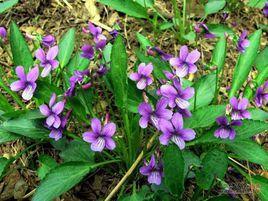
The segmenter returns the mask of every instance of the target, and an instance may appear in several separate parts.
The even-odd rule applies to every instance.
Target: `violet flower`
[[[55,41],[55,37],[52,35],[47,35],[42,38],[42,42],[41,42],[43,46],[48,47],[50,47],[54,45]]]
[[[257,88],[254,100],[256,105],[258,106],[256,107],[260,107],[266,105],[268,102],[268,81],[266,81],[263,86],[261,86]]]
[[[179,77],[184,77],[188,75],[190,73],[195,73],[197,70],[197,68],[195,64],[198,60],[200,57],[200,52],[197,50],[195,50],[189,53],[188,51],[188,47],[185,45],[186,46],[182,46],[180,50],[180,54],[179,57],[171,58],[170,60],[170,64],[174,67],[176,71],[176,75]]]
[[[181,84],[178,82],[173,82],[173,83],[175,87],[172,86],[168,84],[160,86],[160,92],[162,96],[168,99],[170,108],[173,108],[177,106],[182,109],[184,109],[188,108],[190,104],[188,101],[189,99],[193,97],[194,93],[194,88],[190,87],[183,89],[182,88]]]
[[[204,31],[204,37],[209,39],[214,38],[215,38],[215,35],[209,31],[209,30],[206,24],[202,22],[201,23],[197,23],[194,27],[195,32],[197,33],[201,33],[201,31]]]
[[[96,45],[96,49],[103,49],[105,47],[107,40],[107,39],[102,33],[102,29],[100,27],[96,27],[91,23],[89,21],[88,28],[90,32],[93,36],[94,41]]]
[[[56,99],[57,97],[55,93],[53,93],[50,99],[48,107],[46,104],[42,104],[39,108],[41,113],[42,114],[47,117],[46,121],[46,125],[49,127],[59,128],[61,124],[60,114],[63,110],[65,105],[65,102],[64,101],[60,101],[56,103]]]
[[[243,98],[239,100],[235,97],[232,97],[230,100],[231,109],[230,107],[231,112],[231,116],[232,120],[249,119],[250,117],[250,113],[246,110],[249,103],[248,100],[249,99]]]
[[[220,126],[214,133],[214,136],[218,138],[224,139],[229,138],[231,140],[233,140],[235,137],[236,133],[233,127],[234,126],[240,126],[242,125],[242,121],[238,120],[234,120],[229,123],[227,117],[223,116],[221,116],[216,119],[217,124]]]
[[[163,174],[163,167],[161,162],[157,163],[156,163],[154,155],[152,155],[149,163],[146,163],[146,161],[144,161],[144,167],[143,165],[140,169],[140,173],[143,175],[148,177],[148,181],[151,185],[152,184],[160,185],[162,180]]]
[[[171,121],[169,121],[162,119],[160,122],[160,128],[162,132],[162,134],[159,138],[161,144],[166,145],[168,145],[170,141],[174,142],[181,150],[185,148],[185,141],[190,141],[194,139],[196,134],[194,130],[190,129],[184,129],[183,126],[183,119],[181,114],[177,113],[175,113],[172,118]]]
[[[38,78],[39,74],[39,70],[38,66],[35,67],[30,70],[28,74],[27,75],[24,71],[24,69],[22,66],[18,66],[17,68],[16,66],[16,73],[19,79],[18,81],[13,82],[10,86],[10,87],[12,91],[18,91],[23,90],[22,97],[23,99],[28,101],[29,100],[33,97],[34,92],[37,86],[36,81]]]
[[[88,44],[84,45],[83,45],[81,49],[82,51],[81,57],[86,58],[90,60],[92,60],[94,57],[94,48],[90,45],[86,45]]]
[[[166,109],[168,103],[166,99],[162,98],[157,102],[155,110],[153,110],[150,104],[144,102],[139,105],[138,110],[139,114],[142,116],[139,121],[139,124],[141,128],[146,128],[148,125],[149,122],[159,130],[159,121],[162,119],[170,120],[172,116],[172,111],[168,109]]]
[[[148,47],[147,52],[149,55],[154,56],[154,52],[156,52],[161,58],[161,59],[165,61],[169,61],[172,57],[172,55],[167,53],[166,53],[158,47]]]
[[[7,36],[7,32],[5,28],[4,27],[0,27],[0,38],[3,40],[5,40]]]
[[[263,12],[264,16],[268,18],[268,0],[265,4],[264,9],[263,7]]]
[[[93,151],[100,152],[105,148],[112,150],[117,146],[112,138],[116,131],[116,125],[113,123],[108,123],[103,126],[103,128],[102,128],[100,120],[96,118],[93,118],[91,121],[91,131],[85,132],[83,135],[83,140],[87,142],[91,143],[91,150]]]
[[[146,65],[145,63],[141,63],[138,67],[138,72],[132,73],[130,74],[129,78],[134,81],[137,81],[137,88],[141,90],[145,89],[145,88],[151,84],[152,84],[153,80],[151,77],[151,74],[153,70],[153,66],[152,63],[150,63]]]
[[[35,56],[40,62],[40,66],[42,66],[44,68],[41,74],[41,77],[45,77],[53,70],[59,66],[59,62],[56,60],[55,59],[58,53],[58,46],[50,47],[46,55],[44,51],[42,48],[40,48],[36,51]]]
[[[247,32],[245,29],[240,36],[237,44],[237,50],[242,53],[245,52],[246,48],[250,45],[250,42],[247,38]]]

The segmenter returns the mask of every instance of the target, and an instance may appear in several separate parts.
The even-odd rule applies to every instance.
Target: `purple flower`
[[[56,60],[55,59],[58,53],[58,46],[50,47],[46,55],[44,51],[42,48],[40,48],[36,51],[35,56],[40,62],[40,66],[42,66],[44,68],[41,74],[41,77],[45,77],[53,70],[59,66],[59,62]]]
[[[263,12],[264,16],[268,18],[268,0],[265,4],[264,9],[263,7]]]
[[[146,128],[148,125],[149,122],[159,130],[159,121],[162,119],[170,120],[172,116],[172,111],[167,109],[166,108],[168,103],[166,99],[162,98],[157,102],[155,110],[153,110],[150,104],[144,102],[139,105],[138,110],[139,114],[143,117],[140,118],[139,124],[141,128]]]
[[[105,47],[107,40],[107,39],[102,33],[102,29],[100,27],[96,27],[91,23],[89,22],[88,28],[90,32],[93,36],[94,41],[96,45],[96,49],[103,49]]]
[[[237,44],[237,49],[238,51],[243,53],[244,51],[245,53],[245,50],[250,44],[249,40],[245,38],[247,38],[247,32],[245,29],[240,36]]]
[[[114,38],[116,38],[118,35],[119,34],[117,30],[115,29],[109,32],[109,34]]]
[[[28,101],[29,100],[33,97],[33,94],[37,86],[37,84],[35,83],[38,78],[39,74],[39,70],[38,66],[35,67],[30,70],[28,74],[25,74],[24,69],[22,66],[18,66],[17,68],[16,66],[16,73],[18,77],[20,80],[13,82],[10,86],[11,90],[14,91],[18,91],[23,90],[22,97],[23,99]]]
[[[254,99],[255,103],[258,106],[256,107],[260,107],[266,105],[268,102],[268,81],[266,81],[263,86],[261,86],[257,89],[256,94]]]
[[[162,60],[167,61],[169,61],[172,57],[172,55],[170,54],[165,53],[165,52],[158,47],[148,47],[147,52],[148,54],[154,56],[155,51],[160,57],[161,55]]]
[[[163,174],[163,167],[161,162],[157,163],[156,163],[154,155],[152,155],[149,163],[146,163],[146,161],[144,161],[144,167],[143,165],[140,169],[140,173],[148,177],[148,181],[151,185],[152,184],[160,185],[162,180]]]
[[[96,118],[93,118],[91,121],[91,131],[85,132],[83,135],[83,140],[87,142],[91,143],[91,148],[93,151],[100,152],[105,148],[112,150],[117,146],[112,138],[116,131],[116,125],[113,123],[108,123],[103,126],[103,128],[102,128],[100,120]]]
[[[4,41],[6,39],[7,33],[6,29],[4,27],[0,27],[0,39],[1,37]]]
[[[200,52],[197,50],[195,50],[189,53],[188,51],[188,47],[186,46],[182,46],[180,50],[180,54],[179,57],[173,58],[170,59],[170,64],[174,67],[176,71],[176,75],[179,77],[184,77],[186,76],[190,73],[195,73],[197,70],[197,68],[195,64],[198,60],[200,57]]]
[[[162,134],[159,138],[161,144],[166,145],[168,145],[170,141],[174,142],[181,150],[185,148],[185,141],[190,141],[194,139],[196,134],[194,130],[190,129],[184,129],[183,126],[183,119],[181,114],[177,113],[175,113],[172,118],[171,121],[163,120],[163,118],[160,122],[160,128],[162,132]]]
[[[55,37],[52,35],[47,35],[43,37],[42,40],[42,45],[46,47],[50,47],[53,46],[54,42],[55,44]]]
[[[216,119],[217,124],[220,126],[214,133],[214,135],[215,137],[224,139],[229,138],[231,140],[233,140],[235,137],[236,133],[234,129],[233,130],[233,126],[240,126],[242,125],[242,121],[238,120],[234,120],[229,123],[227,117],[223,116],[221,116]]]
[[[153,66],[152,63],[150,63],[146,65],[145,63],[141,63],[138,67],[138,72],[132,73],[130,74],[129,78],[134,81],[137,81],[137,88],[141,90],[145,89],[148,85],[152,84],[153,81],[151,77],[150,77],[153,70]]]
[[[235,120],[246,119],[250,118],[250,113],[246,110],[249,102],[248,103],[248,99],[244,98],[243,98],[239,100],[235,97],[233,97],[230,99],[231,111],[231,116],[232,120]]]
[[[202,22],[201,23],[197,23],[194,27],[195,32],[197,33],[201,33],[202,29],[204,32],[204,37],[209,39],[214,38],[215,38],[215,35],[209,31],[209,30],[206,24]]]
[[[40,111],[43,115],[47,117],[46,121],[46,125],[49,127],[59,128],[61,124],[61,119],[59,115],[63,111],[65,104],[65,102],[64,101],[60,101],[56,103],[56,99],[57,97],[55,93],[53,93],[50,99],[48,107],[46,104],[43,104],[39,107]]]
[[[189,104],[188,100],[193,97],[194,93],[194,88],[190,87],[183,89],[182,88],[181,84],[178,82],[173,82],[173,83],[175,87],[172,86],[168,84],[160,86],[160,92],[162,96],[168,99],[170,108],[173,108],[177,106],[181,109],[185,109],[189,107],[190,103]]]
[[[86,58],[90,60],[94,58],[94,48],[90,45],[86,45],[88,44],[84,45],[83,45],[81,49],[82,51],[81,57]]]

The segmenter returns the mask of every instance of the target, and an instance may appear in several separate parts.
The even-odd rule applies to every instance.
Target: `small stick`
[[[248,168],[234,159],[230,157],[228,157],[229,159],[240,166],[245,169],[251,174],[256,175],[253,171]]]
[[[116,193],[120,188],[129,176],[130,176],[137,166],[142,159],[144,155],[144,151],[142,151],[137,158],[130,168],[125,174],[119,182],[106,198],[105,201],[109,201]],[[151,147],[153,142],[156,137],[156,134],[152,136],[147,144],[146,148],[147,150]]]

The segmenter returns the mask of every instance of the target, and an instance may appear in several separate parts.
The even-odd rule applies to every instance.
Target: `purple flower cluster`
[[[242,53],[245,52],[246,48],[250,45],[250,42],[247,38],[247,32],[245,29],[240,36],[238,40],[237,46],[237,50]]]
[[[216,119],[216,121],[219,126],[219,128],[215,130],[214,135],[214,136],[218,138],[225,139],[230,138],[228,139],[233,140],[235,137],[236,133],[233,127],[236,126],[241,126],[242,124],[242,120],[244,119],[248,119],[250,118],[250,114],[247,110],[248,104],[249,104],[248,99],[244,98],[238,99],[236,97],[232,97],[230,100],[230,105],[227,105],[226,110],[229,115],[230,113],[231,118],[230,122],[228,122],[228,118],[225,116],[221,116]]]
[[[47,35],[43,37],[41,42],[43,46],[48,48],[54,45],[55,41],[55,37],[52,35]]]
[[[1,40],[4,41],[5,41],[7,36],[7,32],[5,28],[4,27],[0,27],[0,40],[1,38],[0,42]]]
[[[200,22],[202,23],[197,23],[194,27],[195,32],[197,33],[201,33],[203,30],[204,34],[204,37],[209,39],[214,38],[215,38],[215,35],[209,31],[208,27],[207,26],[204,22]]]
[[[261,87],[257,88],[254,100],[257,107],[259,107],[267,105],[268,101],[268,81],[267,81],[262,85],[264,86],[259,86]]]
[[[151,185],[152,184],[160,185],[162,180],[163,174],[163,166],[161,162],[156,163],[155,157],[156,156],[152,155],[150,160],[148,164],[145,160],[144,163],[144,167],[143,165],[140,169],[140,173],[143,175],[148,177],[148,181]]]
[[[148,55],[155,56],[157,53],[161,58],[161,59],[165,61],[169,61],[172,57],[172,55],[167,53],[166,53],[158,47],[148,47],[147,52]]]
[[[113,122],[107,123],[102,127],[100,119],[94,118],[91,121],[91,130],[84,133],[83,136],[83,140],[89,143],[91,143],[91,150],[98,152],[99,152],[103,151],[104,148],[111,150],[113,150],[116,146],[115,142],[112,138],[116,131],[116,126]]]
[[[263,13],[266,18],[268,18],[268,0],[265,4],[265,5],[263,9]]]
[[[61,112],[62,114],[65,105],[65,101],[62,101],[56,102],[57,97],[55,93],[53,93],[51,97],[48,105],[44,104],[43,104],[39,107],[41,114],[43,114],[46,118],[45,124],[51,131],[49,137],[53,138],[57,141],[58,140],[62,137],[62,129],[66,126],[66,122],[67,120],[62,118],[61,116]]]

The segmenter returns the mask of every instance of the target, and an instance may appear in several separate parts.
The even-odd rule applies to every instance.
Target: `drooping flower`
[[[160,86],[160,92],[162,96],[168,99],[170,108],[173,108],[177,106],[182,109],[186,109],[188,108],[190,104],[188,100],[193,97],[194,93],[194,88],[190,87],[183,89],[180,83],[178,82],[173,82],[174,86],[168,84]]]
[[[65,116],[63,117],[61,117],[61,123],[59,128],[50,127],[52,128],[50,128],[50,132],[49,137],[55,140],[56,141],[57,141],[62,138],[62,135],[65,128],[68,120],[72,111],[73,110],[69,110]]]
[[[28,101],[29,100],[33,97],[34,92],[37,86],[36,81],[38,78],[39,74],[39,70],[38,66],[35,67],[30,70],[28,74],[27,75],[24,71],[24,69],[22,66],[18,66],[17,68],[16,66],[16,73],[19,79],[18,81],[13,82],[10,86],[10,87],[12,91],[18,91],[23,90],[22,97],[23,99]]]
[[[250,118],[250,114],[249,111],[246,110],[249,102],[248,103],[248,99],[244,98],[243,98],[239,100],[235,97],[232,97],[230,100],[231,109],[230,107],[231,116],[232,120],[248,119]]]
[[[242,125],[242,121],[238,120],[234,120],[229,123],[227,117],[225,116],[221,116],[216,119],[217,124],[220,126],[214,133],[214,135],[215,137],[224,139],[229,138],[231,140],[233,140],[235,137],[236,133],[233,127],[234,126],[240,126]]]
[[[197,70],[197,68],[195,64],[198,60],[200,57],[200,52],[197,50],[195,50],[189,53],[188,51],[188,47],[185,45],[186,46],[182,46],[180,50],[180,54],[179,57],[171,58],[170,60],[170,64],[175,68],[176,74],[179,77],[184,77],[188,75],[190,73],[195,73]]]
[[[105,47],[107,40],[107,39],[102,33],[102,29],[100,27],[96,27],[90,22],[89,21],[88,28],[90,32],[93,36],[93,39],[95,43],[96,47],[96,49],[103,49]]]
[[[159,121],[162,119],[170,120],[172,116],[172,111],[168,109],[166,109],[168,103],[166,99],[164,97],[157,102],[155,110],[153,110],[150,104],[144,102],[139,105],[138,110],[139,114],[143,117],[140,118],[139,124],[141,128],[146,128],[148,125],[148,123],[152,124],[154,126],[159,130]]]
[[[148,47],[147,52],[149,55],[154,56],[156,52],[159,56],[160,56],[162,60],[167,61],[172,58],[172,55],[167,53],[166,53],[158,47]]]
[[[268,18],[268,0],[265,4],[264,9],[263,7],[263,12],[264,16]]]
[[[5,40],[7,36],[7,32],[5,28],[4,27],[0,27],[0,38],[3,40]]]
[[[46,125],[49,127],[59,128],[61,124],[61,120],[60,115],[64,108],[65,104],[65,102],[64,101],[60,101],[56,103],[56,99],[57,97],[55,93],[53,93],[50,99],[49,104],[50,105],[43,104],[39,107],[40,113],[47,117],[46,120]]]
[[[246,49],[250,44],[250,42],[247,38],[247,32],[245,29],[240,36],[237,44],[237,49],[238,51],[243,53],[243,51],[244,53]]]
[[[116,125],[113,123],[108,123],[103,126],[103,128],[102,128],[100,119],[94,118],[91,121],[91,131],[88,131],[83,134],[83,140],[87,142],[91,143],[91,150],[98,152],[100,152],[105,148],[112,150],[117,146],[112,138],[116,131]]]
[[[263,85],[263,86],[258,87],[256,92],[254,100],[256,105],[257,105],[257,107],[265,106],[268,102],[268,81],[266,81]]]
[[[43,46],[48,47],[50,47],[54,45],[55,41],[55,37],[52,35],[47,35],[42,38],[42,42],[41,42]]]
[[[181,150],[185,148],[185,141],[190,141],[194,139],[196,134],[194,130],[190,129],[187,129],[183,128],[183,119],[181,114],[177,113],[175,113],[172,118],[171,121],[169,121],[162,119],[160,122],[160,129],[162,132],[161,136],[159,137],[160,143],[164,145],[168,145],[170,141],[174,142]]]
[[[194,29],[196,33],[201,33],[203,31],[204,33],[204,37],[209,39],[214,38],[215,38],[215,35],[212,33],[210,31],[206,24],[203,22],[195,24]]]
[[[137,82],[137,88],[141,90],[145,89],[148,85],[152,84],[153,80],[151,77],[151,74],[153,70],[153,66],[152,63],[148,63],[147,66],[145,63],[141,63],[138,67],[138,71],[130,74],[129,78],[132,80]]]
[[[115,39],[118,35],[119,34],[117,30],[115,29],[114,29],[108,33]]]
[[[92,60],[94,57],[94,48],[90,45],[86,45],[88,44],[84,45],[83,45],[81,49],[82,51],[81,57],[86,58],[90,60]]]
[[[143,175],[148,177],[148,181],[151,185],[152,184],[160,185],[162,180],[163,174],[163,167],[161,162],[157,163],[156,162],[155,157],[156,156],[152,155],[150,160],[148,164],[145,160],[144,163],[144,167],[143,165],[140,169],[140,173]]]
[[[53,70],[59,66],[59,62],[55,59],[58,53],[58,46],[55,46],[48,49],[47,55],[42,48],[40,48],[36,51],[35,56],[40,62],[40,66],[42,66],[44,68],[41,74],[41,77],[45,77]]]

